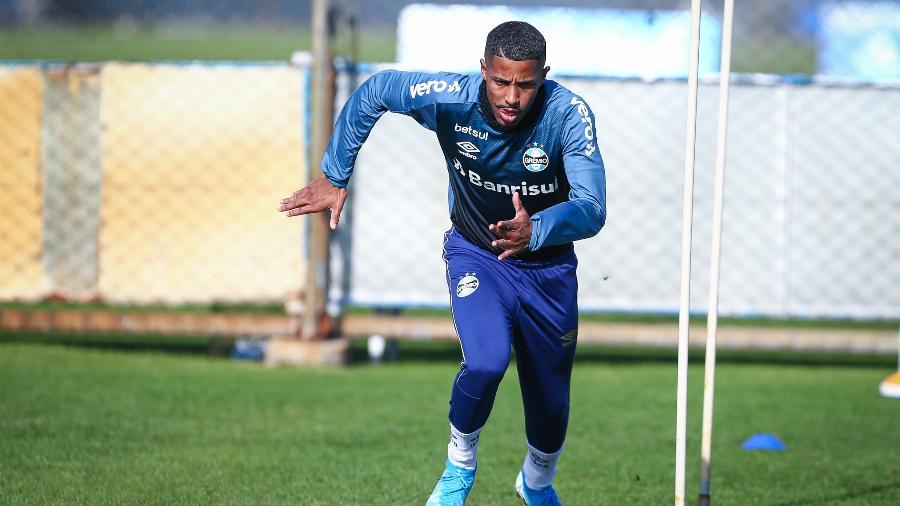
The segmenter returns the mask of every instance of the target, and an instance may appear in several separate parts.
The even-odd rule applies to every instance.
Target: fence
[[[308,69],[302,65],[243,63],[115,63],[75,64],[7,62],[0,69],[0,300],[34,300],[54,295],[128,303],[281,302],[303,291],[306,247],[303,221],[286,220],[274,211],[278,199],[303,183],[308,165]],[[726,314],[747,315],[900,318],[900,116],[900,52],[890,27],[900,23],[900,3],[885,1],[737,2],[735,35],[735,69],[741,72],[732,90],[720,309]],[[609,221],[598,237],[579,244],[581,308],[589,311],[674,312],[677,307],[685,86],[679,79],[615,79],[551,76],[589,101],[598,119],[599,146],[608,166]],[[380,306],[447,305],[439,241],[448,224],[445,164],[432,135],[407,118],[386,114],[361,152],[343,222],[332,246],[332,300],[337,303]],[[695,225],[693,309],[705,310],[716,89],[713,74],[701,86]],[[254,11],[259,5],[218,3],[212,20],[247,23],[262,32],[275,17]],[[341,2],[360,15],[362,29],[387,12],[394,17],[407,2],[397,0],[378,5]],[[176,22],[187,15],[145,3],[130,24]],[[89,22],[91,8],[69,20],[63,3],[48,2],[49,8],[28,18]],[[684,9],[688,1],[599,2],[613,8]],[[346,70],[339,74],[338,108],[359,80]],[[20,23],[0,1],[0,23]],[[711,23],[722,6],[705,1]],[[98,19],[109,21],[120,14],[103,11]],[[544,2],[585,8],[585,2]],[[285,20],[303,22],[295,8]],[[562,34],[546,33],[551,43]]]
[[[7,65],[0,68],[0,100],[5,118],[0,129],[2,169],[0,176],[0,206],[4,211],[0,226],[0,298],[34,299],[51,295],[132,303],[173,303],[221,301],[283,301],[301,289],[304,250],[301,223],[286,221],[274,211],[281,195],[305,181],[306,69],[285,65],[171,64],[113,64],[97,65]]]
[[[900,149],[896,137],[900,87],[834,85],[745,78],[732,89],[720,297],[723,315],[900,318]],[[596,114],[598,144],[607,165],[608,223],[597,237],[576,245],[580,261],[580,305],[581,309],[673,313],[678,308],[683,148],[686,86],[683,81],[640,81],[569,78],[560,82],[586,99]],[[432,134],[404,116],[384,116],[361,151],[351,189],[354,211],[351,238],[350,302],[359,304],[446,305],[448,300],[440,255],[443,230],[449,227],[444,159]],[[708,82],[701,87],[696,173],[693,308],[703,312],[707,295],[717,85]]]

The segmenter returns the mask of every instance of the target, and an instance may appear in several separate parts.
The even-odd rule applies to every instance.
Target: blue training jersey
[[[570,249],[573,241],[593,236],[602,228],[606,215],[605,168],[597,146],[594,114],[582,99],[554,81],[546,80],[526,117],[513,128],[502,128],[492,116],[482,75],[389,71],[380,72],[369,78],[353,93],[341,113],[321,165],[325,176],[333,185],[343,188],[348,184],[358,152],[379,117],[387,111],[408,115],[436,134],[445,158],[450,184],[450,217],[455,228],[473,243],[489,251],[500,254],[490,243],[497,238],[487,226],[515,216],[511,195],[517,191],[532,222],[531,250],[518,254],[517,258],[536,260],[554,257]]]

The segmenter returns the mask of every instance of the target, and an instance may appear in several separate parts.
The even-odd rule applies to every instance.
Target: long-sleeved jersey
[[[390,70],[375,74],[354,92],[340,114],[321,166],[326,177],[333,185],[343,188],[347,186],[359,150],[379,117],[388,111],[409,115],[436,134],[445,158],[450,177],[449,203],[451,220],[455,228],[470,241],[489,251],[500,253],[490,245],[496,239],[487,226],[515,216],[511,195],[517,191],[533,223],[529,251],[517,255],[521,259],[538,260],[556,256],[570,249],[573,241],[593,236],[603,227],[606,216],[605,169],[596,141],[594,114],[582,99],[552,80],[546,80],[525,118],[513,128],[505,129],[498,125],[487,101],[485,85],[481,75],[403,72]]]

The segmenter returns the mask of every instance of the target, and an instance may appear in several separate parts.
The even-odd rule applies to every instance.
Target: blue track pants
[[[565,438],[569,408],[569,388],[577,335],[577,260],[573,250],[548,261],[498,260],[495,255],[476,246],[452,229],[446,234],[444,250],[454,323],[461,343],[463,358],[451,391],[449,418],[454,427],[466,434],[483,427],[490,413],[499,384],[509,364],[512,347],[515,351],[525,414],[526,435],[529,444],[541,452],[554,453],[560,449]]]

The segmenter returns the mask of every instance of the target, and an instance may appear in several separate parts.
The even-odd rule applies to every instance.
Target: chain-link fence
[[[273,210],[278,198],[298,187],[307,175],[308,68],[284,63],[116,63],[74,64],[16,61],[0,65],[0,299],[37,299],[52,295],[134,302],[281,301],[302,290],[305,249],[302,221],[285,220]],[[755,315],[900,318],[900,95],[900,3],[893,1],[781,0],[736,2],[733,68],[739,72],[732,88],[720,307],[726,314]],[[604,76],[550,75],[587,100],[597,116],[599,145],[607,164],[609,221],[599,236],[578,245],[582,309],[608,311],[675,312],[678,301],[682,171],[686,84],[677,76],[623,75],[610,71]],[[352,184],[352,198],[333,248],[332,299],[344,303],[382,306],[447,305],[440,240],[448,224],[446,167],[433,135],[404,116],[385,115],[362,150]],[[201,57],[229,60],[273,57],[287,62],[290,47],[306,47],[291,30],[309,26],[309,2],[72,2],[0,0],[0,23],[9,28],[0,38],[34,27],[65,31],[82,26],[84,39],[108,29],[132,60]],[[634,19],[644,20],[647,37],[661,35],[662,20],[675,24],[690,4],[687,0],[485,2],[532,9],[528,15],[543,16],[542,4],[627,33],[630,44],[588,47],[594,53],[620,54],[648,41]],[[693,308],[705,310],[717,91],[715,68],[706,71],[700,92],[695,227]],[[395,0],[383,2],[337,1],[343,12],[356,19],[365,56],[367,33],[395,32],[410,2]],[[425,26],[450,51],[465,51],[464,39],[475,40],[471,61],[476,66],[485,33],[465,33],[466,24],[443,18]],[[706,1],[704,25],[717,63],[722,1]],[[539,21],[551,48],[577,33],[547,19]],[[687,39],[674,38],[638,60],[651,67],[653,53],[687,52]],[[338,108],[363,77],[339,71]],[[82,59],[120,59],[106,47]],[[145,50],[136,46],[148,33],[161,36]],[[437,36],[445,25],[460,33],[450,41]],[[220,39],[224,32],[252,35],[243,39]],[[353,37],[341,31],[338,46]]]
[[[13,58],[0,66],[0,300],[34,300],[48,297],[128,303],[282,302],[302,291],[305,247],[302,222],[290,222],[274,212],[279,198],[305,181],[308,167],[308,67],[287,64],[292,50],[309,41],[297,39],[309,17],[309,2],[199,2],[4,0],[0,2],[0,58]],[[275,54],[282,63],[228,62],[221,60],[263,59]]]
[[[731,92],[720,304],[722,314],[752,316],[900,318],[900,128],[900,4],[895,2],[809,1],[805,2],[738,2],[735,17],[735,76]],[[687,92],[685,80],[670,75],[554,77],[550,58],[551,76],[587,100],[596,114],[598,142],[606,163],[609,213],[607,226],[598,237],[579,243],[581,308],[586,310],[675,313],[678,309],[684,122]],[[370,305],[446,305],[448,300],[440,255],[443,230],[449,227],[445,162],[433,135],[405,117],[384,116],[360,153],[352,187],[353,224],[342,244],[350,245],[347,292],[332,292],[354,303]],[[695,202],[692,309],[706,311],[718,88],[715,72],[707,72],[700,91]],[[414,32],[429,32],[436,44],[427,45],[427,35],[410,39],[410,55],[435,54],[435,45],[452,41],[449,51],[467,51],[473,66],[448,69],[468,72],[476,68],[484,33],[449,38],[448,30],[458,30],[458,11],[424,8],[442,22],[424,26],[417,6]],[[550,18],[573,14],[560,9],[492,9],[487,15],[514,16],[547,26],[570,26],[568,32],[544,32],[550,46],[561,39],[578,37],[579,25]],[[623,2],[604,2],[616,10],[575,11],[576,17],[594,17],[612,29],[634,17],[634,10],[622,11]],[[643,2],[648,25],[668,7],[686,7],[689,2]],[[721,2],[706,2],[704,29],[721,22]],[[439,57],[414,61],[429,70],[445,62]],[[629,52],[630,48],[591,46],[590,52]],[[700,49],[718,55],[718,40],[713,33],[713,44]],[[676,50],[686,53],[686,32]],[[471,20],[475,24],[493,24],[493,19]],[[446,65],[456,65],[460,58],[448,58]]]
[[[720,293],[722,313],[737,315],[897,317],[900,312],[900,177],[896,111],[900,106],[900,89],[769,82],[761,84],[748,79],[732,88]],[[607,165],[608,224],[598,237],[579,243],[581,308],[597,310],[675,312],[679,294],[683,146],[686,85],[682,82],[652,82],[568,78],[560,81],[592,104],[598,123],[598,140]],[[404,117],[384,117],[361,152],[353,185],[352,266],[351,301],[375,305],[387,303],[444,304],[447,298],[440,255],[443,229],[449,226],[443,156],[431,134]],[[693,296],[695,309],[703,311],[707,295],[717,86],[701,86],[696,177]]]
[[[303,246],[299,223],[289,223],[274,212],[279,196],[304,180],[306,167],[304,152],[306,69],[286,65],[112,64],[96,65],[8,65],[0,68],[0,98],[4,126],[1,130],[2,195],[0,297],[32,299],[50,295],[124,302],[283,301],[301,286]]]

